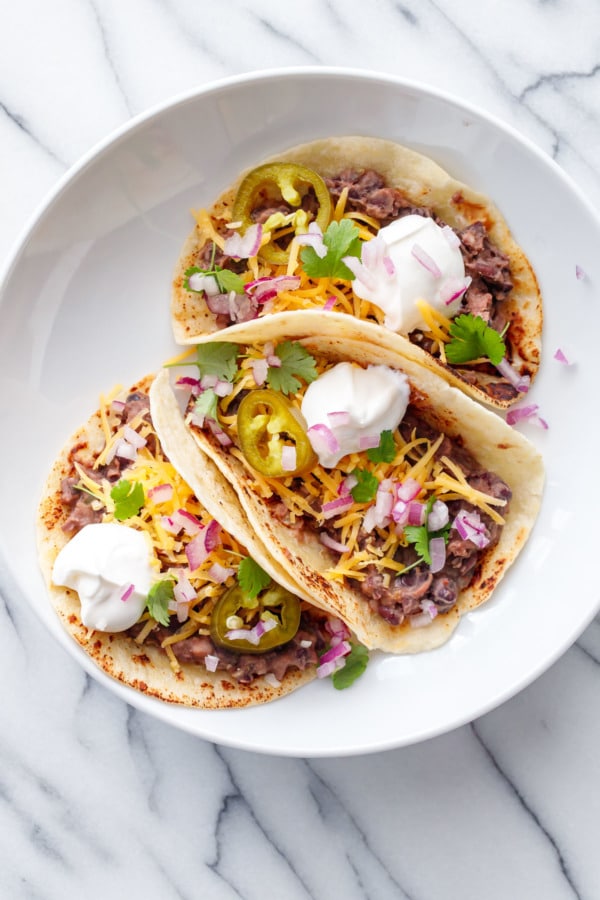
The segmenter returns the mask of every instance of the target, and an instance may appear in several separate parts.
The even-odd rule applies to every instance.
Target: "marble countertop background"
[[[563,658],[520,695],[468,726],[423,744],[367,757],[307,761],[269,757],[218,747],[176,731],[128,706],[89,678],[41,626],[0,560],[0,830],[0,898],[24,898],[212,898],[216,900],[405,898],[409,900],[559,900],[600,898],[600,619],[596,619]],[[172,95],[223,76],[268,67],[326,64],[374,69],[415,79],[451,92],[494,113],[526,134],[570,173],[596,205],[600,197],[600,7],[595,0],[513,0],[486,4],[472,0],[306,0],[301,4],[255,0],[52,0],[24,0],[0,6],[0,265],[33,210],[72,163],[116,127]]]

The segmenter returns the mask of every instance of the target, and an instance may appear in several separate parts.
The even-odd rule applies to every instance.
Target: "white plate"
[[[595,480],[597,345],[600,311],[593,292],[600,279],[600,223],[577,190],[550,160],[512,130],[464,103],[414,84],[362,72],[311,69],[270,72],[215,83],[131,123],[91,153],[63,179],[22,237],[6,275],[0,298],[0,371],[2,407],[0,546],[13,575],[41,619],[86,669],[128,702],[176,726],[217,742],[272,753],[312,756],[360,753],[408,744],[447,731],[487,711],[530,683],[575,640],[599,607],[589,561],[597,555],[595,522],[598,490]],[[378,656],[351,690],[336,692],[329,682],[316,683],[274,704],[248,710],[209,712],[164,705],[104,677],[62,630],[50,608],[36,563],[33,526],[36,505],[46,472],[68,435],[95,409],[98,393],[154,370],[174,352],[168,317],[169,280],[178,251],[191,225],[189,209],[207,203],[244,168],[279,150],[314,138],[347,134],[371,135],[396,140],[428,154],[458,177],[494,198],[538,272],[545,303],[544,357],[532,396],[551,425],[547,433],[527,428],[547,462],[547,487],[540,518],[527,547],[488,605],[467,617],[448,644],[435,652],[404,658]],[[567,369],[552,358],[560,345],[576,363]],[[575,279],[576,264],[587,273],[583,280]]]

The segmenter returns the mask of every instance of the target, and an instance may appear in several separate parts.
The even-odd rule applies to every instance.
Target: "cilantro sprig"
[[[216,421],[217,419],[218,396],[213,389],[208,388],[201,393],[195,403],[194,408],[195,413],[201,418],[209,418]]]
[[[211,342],[198,346],[196,364],[199,370],[200,378],[206,375],[216,375],[219,380],[232,382],[238,370],[237,362],[239,351],[238,345],[228,342]]]
[[[354,501],[358,503],[369,502],[375,497],[379,483],[378,478],[366,469],[355,468],[351,474],[357,478],[357,483],[350,491]]]
[[[259,593],[267,587],[271,581],[271,577],[262,568],[255,560],[250,557],[246,557],[239,563],[237,575],[238,582],[243,591],[251,598],[257,597]]]
[[[168,610],[168,605],[174,598],[174,582],[170,577],[156,582],[149,590],[147,597],[146,605],[150,614],[156,621],[165,626],[169,626],[170,618]]]
[[[385,430],[381,433],[378,447],[368,449],[366,452],[368,459],[375,463],[385,462],[390,464],[395,459],[396,453],[396,444],[391,430]]]
[[[501,334],[487,324],[481,316],[475,316],[470,313],[464,313],[454,319],[449,329],[453,339],[444,346],[447,361],[452,364],[462,364],[483,357],[488,358],[493,365],[498,365],[506,354],[506,346]]]
[[[112,489],[110,495],[115,503],[114,517],[119,521],[123,521],[138,514],[145,501],[144,489],[142,484],[138,482],[131,482],[126,479],[121,479]]]
[[[336,689],[341,690],[349,687],[363,674],[367,667],[369,660],[369,654],[367,648],[360,644],[353,644],[351,652],[345,657],[345,665],[340,669],[333,673],[332,678],[333,685]]]
[[[359,229],[350,219],[343,219],[339,222],[335,221],[331,222],[323,235],[323,242],[328,251],[323,258],[318,255],[313,247],[306,247],[301,251],[300,256],[304,270],[310,278],[330,277],[351,280],[354,276],[342,260],[348,256],[360,257],[362,244],[359,238]]]
[[[281,367],[269,366],[267,377],[267,381],[271,389],[281,392],[286,395],[297,392],[302,386],[299,378],[308,384],[317,379],[316,360],[298,341],[284,341],[276,346],[274,353],[281,361]]]

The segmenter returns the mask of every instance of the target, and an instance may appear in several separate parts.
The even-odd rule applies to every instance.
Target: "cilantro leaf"
[[[327,249],[326,257],[320,258],[313,247],[306,247],[301,251],[300,256],[306,274],[311,278],[328,277],[339,278],[350,280],[354,278],[352,272],[342,261],[343,257],[352,256],[360,258],[362,245],[360,240],[358,227],[350,219],[343,219],[339,222],[332,221],[323,235],[323,241]]]
[[[201,393],[195,403],[194,412],[200,417],[206,417],[217,421],[217,410],[218,398],[213,389],[208,388]]]
[[[112,488],[110,496],[114,500],[115,504],[114,516],[119,522],[138,514],[145,501],[144,489],[142,484],[138,482],[131,482],[125,479],[122,479]]]
[[[251,598],[255,598],[271,582],[271,578],[261,567],[257,562],[250,557],[246,557],[239,563],[237,575],[238,582],[243,591]]]
[[[301,378],[308,384],[317,378],[316,362],[313,356],[297,341],[284,341],[275,348],[275,354],[281,361],[281,367],[268,366],[267,382],[272,390],[280,391],[286,395],[297,392],[301,387],[301,382],[297,379]]]
[[[415,545],[415,549],[420,559],[430,565],[431,563],[431,558],[429,550],[429,533],[425,524],[421,526],[405,526],[403,533],[409,543]]]
[[[347,655],[344,667],[333,673],[332,678],[333,685],[336,689],[341,690],[350,686],[363,674],[367,667],[369,660],[369,654],[367,648],[360,644],[353,644],[351,652]]]
[[[455,318],[449,329],[453,339],[444,347],[447,360],[452,364],[459,364],[467,362],[483,357],[487,357],[493,365],[498,365],[506,353],[506,347],[501,335],[495,330],[486,324],[482,317],[464,313]]]
[[[244,282],[241,276],[230,270],[216,267],[213,273],[220,290],[224,293],[229,293],[232,291],[239,294],[244,293]]]
[[[215,375],[221,380],[232,382],[237,372],[237,360],[239,349],[237,345],[229,342],[210,342],[198,346],[197,353],[197,365],[199,369],[201,378],[205,375]]]
[[[379,483],[375,475],[364,469],[355,468],[352,473],[359,481],[350,491],[355,502],[361,503],[371,501],[375,497]]]
[[[396,455],[396,446],[392,430],[385,430],[381,433],[378,448],[371,448],[366,451],[368,457],[372,462],[377,463],[381,462],[390,463],[393,461]]]
[[[147,597],[146,605],[150,614],[156,621],[165,626],[169,626],[170,618],[168,610],[168,605],[174,598],[174,582],[170,577],[156,582],[149,590]]]

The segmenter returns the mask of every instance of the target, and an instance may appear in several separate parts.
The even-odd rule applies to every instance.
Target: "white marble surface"
[[[558,663],[519,696],[467,727],[421,745],[369,757],[304,761],[260,756],[214,746],[178,732],[130,708],[83,673],[39,623],[0,562],[0,669],[2,681],[0,744],[0,898],[249,898],[412,898],[416,900],[520,900],[600,897],[597,839],[600,810],[600,619],[596,620]],[[301,4],[253,0],[144,0],[24,0],[0,6],[1,261],[34,209],[72,162],[116,127],[174,94],[215,78],[269,66],[328,64],[370,68],[413,78],[457,94],[495,113],[530,137],[566,169],[597,205],[600,197],[600,8],[595,0],[506,0],[501,4],[451,0],[308,0]]]

